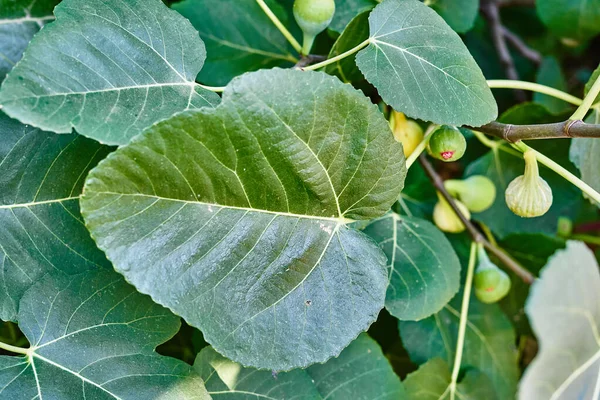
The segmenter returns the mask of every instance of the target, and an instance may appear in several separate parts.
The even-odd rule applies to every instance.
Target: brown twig
[[[600,125],[596,124],[588,124],[580,120],[569,120],[563,122],[546,124],[520,125],[505,124],[497,122],[492,122],[477,128],[468,128],[493,136],[500,138],[512,143],[522,140],[551,139],[570,138],[600,138]]]
[[[423,152],[419,158],[421,165],[434,186],[449,204],[457,216],[461,221],[472,238],[477,243],[481,243],[484,247],[517,275],[526,283],[531,284],[536,279],[533,275],[514,260],[502,250],[488,241],[485,237],[475,226],[470,220],[465,217],[457,206],[453,198],[445,188],[443,181],[431,164],[427,159]]]
[[[501,63],[504,67],[506,77],[511,80],[520,80],[513,60],[506,43],[506,39],[504,33],[504,28],[500,18],[498,4],[493,0],[484,0],[480,7],[483,15],[489,23],[492,38]],[[526,94],[521,90],[515,90],[514,92],[518,101],[522,102],[526,100]]]
[[[300,69],[308,66],[316,62],[320,62],[324,61],[328,58],[327,57],[319,55],[309,54],[311,55],[303,55],[301,59],[295,64],[294,68],[300,68]]]
[[[519,36],[515,34],[504,26],[502,26],[502,32],[506,40],[524,57],[537,65],[541,64],[542,60],[542,57],[540,53],[530,48]]]

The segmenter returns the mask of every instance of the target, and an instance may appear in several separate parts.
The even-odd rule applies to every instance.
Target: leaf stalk
[[[302,53],[302,47],[300,44],[293,36],[289,31],[281,22],[264,1],[265,0],[255,0],[264,12],[276,27],[288,41],[292,46],[298,53]]]

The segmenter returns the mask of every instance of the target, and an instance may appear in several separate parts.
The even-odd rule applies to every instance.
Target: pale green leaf
[[[526,311],[540,344],[540,349],[534,361],[530,364],[520,385],[519,398],[525,400],[549,399],[558,400],[585,399],[597,399],[600,392],[600,337],[598,333],[600,326],[600,277],[598,264],[593,254],[583,243],[570,241],[566,249],[558,252],[552,257],[542,271],[541,276],[534,284],[527,302]]]
[[[443,17],[450,27],[457,32],[462,33],[469,31],[473,27],[479,11],[479,0],[433,0],[430,5],[439,15]]]
[[[553,33],[559,36],[577,40],[587,40],[600,33],[600,0],[536,0],[537,13],[546,26],[548,26]]]
[[[4,79],[7,74],[21,58],[24,51],[34,34],[38,32],[45,23],[53,19],[52,11],[54,7],[61,0],[0,0],[0,83]]]
[[[418,370],[408,375],[404,382],[403,382],[408,398],[412,400],[451,400],[450,394],[451,372],[448,363],[439,358],[434,358],[420,366]],[[469,369],[456,387],[456,399],[463,400],[496,400],[497,398],[494,388],[490,380],[486,375],[475,369]]]
[[[91,239],[79,212],[79,197],[87,172],[109,153],[110,149],[91,140],[74,134],[58,135],[23,125],[0,112],[0,313],[0,319],[15,320],[19,301],[24,292],[44,274],[57,270],[70,274],[110,265]]]
[[[363,12],[353,19],[347,26],[332,47],[329,54],[329,59],[337,56],[353,48],[369,38],[369,29],[368,20],[369,12]],[[344,82],[356,82],[363,81],[364,77],[356,65],[355,56],[354,55],[340,59],[334,63],[327,66],[325,70],[329,74],[337,76]]]
[[[426,220],[390,213],[383,217],[372,221],[363,231],[377,242],[388,258],[388,286],[385,305],[390,314],[401,320],[420,320],[437,312],[452,299],[459,289],[460,271],[460,262],[454,250],[442,232]]]
[[[366,11],[369,11],[377,5],[377,0],[335,0],[336,7],[336,11],[329,27],[333,31],[340,33],[344,31],[349,23],[358,15]]]
[[[598,167],[600,166],[600,141],[594,138],[574,138],[571,142],[569,157],[572,162],[576,165],[580,172],[582,180],[588,184],[597,191],[600,191],[600,171]],[[589,123],[600,124],[600,112],[594,111],[586,121]]]
[[[586,84],[584,90],[584,95],[588,95],[587,94],[591,89],[596,80],[600,78],[600,64],[593,72],[590,78]],[[600,101],[600,95],[598,95],[594,101],[594,103]]]
[[[251,367],[285,370],[327,360],[338,353],[374,321],[384,302],[386,286],[385,255],[367,236],[346,226],[347,219],[370,219],[383,215],[398,197],[406,174],[403,152],[378,108],[357,90],[324,73],[277,69],[246,74],[231,81],[218,108],[184,113],[151,128],[131,144],[116,151],[91,172],[84,189],[83,214],[95,240],[120,272],[143,293],[151,294],[154,300],[168,307],[202,330],[208,342],[224,356]]]
[[[512,399],[515,395],[519,374],[517,359],[516,343],[514,328],[497,305],[484,305],[471,296],[461,366],[461,370],[471,367],[479,370],[489,378],[499,399]],[[443,310],[431,317],[418,322],[400,322],[400,333],[404,344],[414,362],[421,364],[432,358],[439,357],[446,361],[449,365],[453,365],[455,353],[460,315],[460,306],[462,299],[462,291]]]
[[[13,400],[38,399],[69,400],[76,399],[158,399],[165,400],[210,399],[199,376],[184,362],[155,354],[154,348],[174,335],[180,327],[179,319],[167,310],[155,304],[147,297],[139,294],[116,273],[108,271],[91,271],[72,277],[47,275],[28,290],[21,300],[19,311],[19,325],[32,346],[25,357],[0,356],[0,398]]]
[[[460,38],[437,13],[417,0],[385,0],[372,11],[369,18],[371,44],[357,55],[356,62],[368,81],[375,86],[386,103],[411,117],[442,124],[479,126],[495,119],[497,115],[496,103],[481,71]]]
[[[305,370],[297,369],[289,372],[275,373],[248,368],[227,359],[220,355],[212,348],[204,348],[197,358],[194,366],[205,381],[208,391],[214,399],[234,400],[263,398],[277,400],[281,399],[320,400],[324,399],[337,400],[369,400],[373,399],[388,400],[405,400],[404,390],[400,381],[377,343],[366,334],[362,334],[354,341],[336,358],[332,358],[324,364],[314,365]]]
[[[7,114],[27,124],[58,133],[69,133],[75,128],[78,133],[108,144],[124,144],[147,127],[180,111],[214,105],[219,101],[218,96],[198,86],[194,80],[204,61],[205,55],[204,45],[195,30],[187,20],[157,0],[64,0],[55,9],[56,21],[47,24],[41,32],[33,38],[23,58],[7,76],[0,91],[0,103]]]
[[[278,66],[291,66],[297,62],[294,49],[261,9],[255,0],[185,0],[175,4],[171,7],[189,19],[198,31],[206,46],[207,52],[207,61],[198,76],[199,81],[212,85],[225,85],[233,78],[245,72]],[[282,6],[274,0],[269,0],[265,2],[285,26],[289,26],[288,16]]]

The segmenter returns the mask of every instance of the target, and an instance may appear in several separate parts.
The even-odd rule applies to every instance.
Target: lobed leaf
[[[16,320],[19,301],[24,292],[47,272],[60,271],[66,274],[78,273],[87,269],[110,268],[108,261],[96,247],[84,225],[79,209],[79,198],[87,172],[109,153],[111,149],[76,134],[56,135],[24,125],[0,113],[0,203],[0,320]]]
[[[147,127],[180,111],[218,104],[219,96],[195,84],[194,80],[204,61],[206,53],[203,44],[195,30],[187,20],[168,8],[159,0],[64,0],[55,9],[56,21],[48,24],[31,42],[23,58],[8,75],[0,91],[0,103],[7,115],[42,129],[59,133],[70,133],[74,128],[81,134],[107,144],[124,144]]]
[[[426,220],[389,213],[385,216],[370,222],[362,231],[373,238],[382,249],[388,258],[388,286],[385,305],[390,314],[401,320],[420,320],[437,312],[452,299],[459,289],[460,271],[460,262],[454,250],[442,232]]]
[[[401,145],[394,140],[388,125],[375,105],[353,88],[323,73],[278,69],[247,74],[231,82],[219,107],[181,114],[155,126],[127,146],[120,148],[89,174],[81,204],[86,223],[99,246],[128,281],[202,330],[208,343],[225,356],[244,365],[281,371],[325,361],[338,353],[373,322],[383,305],[386,286],[385,255],[367,236],[344,225],[351,219],[370,219],[384,214],[398,197],[405,177],[405,162]]]
[[[497,115],[496,103],[481,71],[460,38],[437,13],[417,0],[385,0],[372,11],[369,18],[371,42],[367,48],[358,53],[356,60],[358,66],[368,81],[377,88],[384,101],[395,109],[412,117],[440,124],[480,126],[495,119]]]
[[[34,398],[63,400],[80,399],[170,399],[174,400],[193,399],[210,399],[199,376],[184,362],[155,354],[154,348],[174,335],[179,328],[179,320],[167,310],[155,304],[147,297],[139,294],[119,276],[113,272],[97,270],[70,277],[59,275],[47,275],[30,288],[21,300],[19,311],[19,324],[32,346],[23,357],[0,356],[0,397],[17,400]]]

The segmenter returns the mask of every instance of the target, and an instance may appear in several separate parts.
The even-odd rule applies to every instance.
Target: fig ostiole
[[[405,157],[410,156],[414,151],[424,137],[423,129],[421,127],[416,121],[408,119],[406,117],[402,112],[392,111],[390,118],[390,123],[394,136],[395,140],[402,143]]]
[[[512,212],[521,217],[530,218],[542,216],[549,210],[552,204],[553,200],[552,190],[545,180],[539,176],[539,171],[535,151],[529,150],[523,154],[525,162],[525,170],[524,174],[514,179],[508,186],[505,193],[505,200],[508,207]]]
[[[308,55],[312,48],[316,36],[327,28],[330,24],[333,18],[335,11],[335,0],[295,0],[293,7],[293,14],[304,35],[303,41],[302,52],[304,55]]]
[[[463,180],[446,180],[444,183],[445,187],[450,194],[459,200],[472,212],[481,212],[491,207],[495,200],[496,196],[496,185],[488,178],[481,175],[475,175]]]
[[[430,137],[427,148],[430,155],[435,158],[445,162],[450,162],[459,160],[464,154],[466,150],[466,140],[462,133],[455,127],[446,125],[443,125],[436,129]]]
[[[458,233],[463,232],[466,228],[460,219],[456,214],[448,202],[444,198],[438,191],[438,201],[434,208],[433,217],[434,222],[439,229],[445,232],[452,233]],[[463,215],[468,219],[470,219],[470,213],[467,207],[463,203],[458,200],[454,200],[455,203]]]
[[[478,248],[478,257],[479,261],[474,276],[474,288],[476,297],[483,303],[496,303],[507,295],[511,287],[511,282],[510,277],[506,273],[491,262],[482,246]]]

